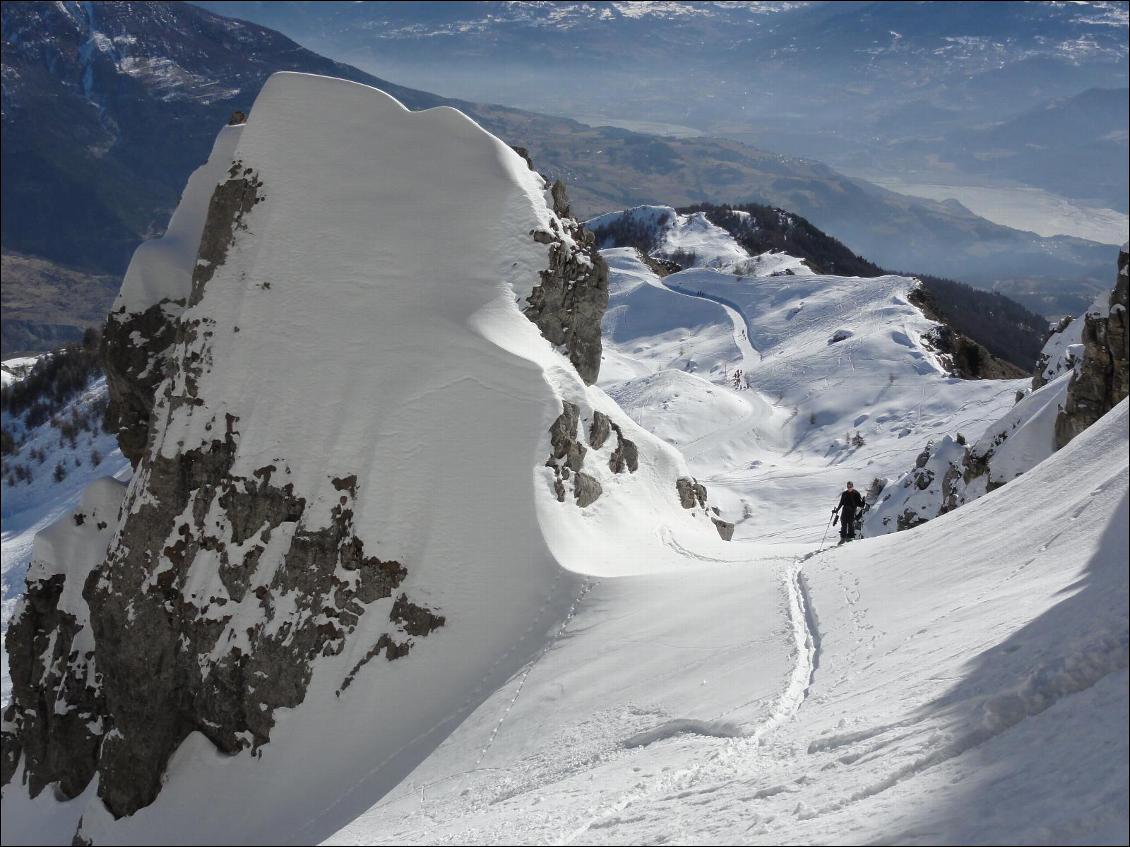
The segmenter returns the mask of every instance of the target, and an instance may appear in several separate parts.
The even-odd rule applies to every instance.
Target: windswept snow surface
[[[921,528],[811,555],[843,479],[901,472],[932,436],[979,431],[1008,412],[1025,381],[971,382],[948,378],[923,338],[933,325],[906,302],[910,279],[762,278],[694,269],[659,280],[630,250],[608,250],[612,280],[602,384],[630,415],[681,447],[713,498],[751,507],[735,542],[721,554],[684,553],[713,563],[693,574],[594,580],[548,650],[479,708],[401,786],[326,843],[949,843],[953,842],[1122,843],[1127,839],[1127,404],[1012,484]],[[1031,395],[1015,412],[1024,417],[1058,387]]]

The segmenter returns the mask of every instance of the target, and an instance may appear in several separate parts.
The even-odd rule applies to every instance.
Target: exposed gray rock
[[[580,408],[575,404],[563,400],[563,411],[550,427],[551,453],[545,464],[555,472],[554,490],[558,502],[565,502],[566,492],[564,481],[572,478],[575,500],[579,506],[584,507],[597,499],[603,491],[594,477],[581,473],[587,449],[580,439]],[[594,416],[593,428],[598,424]]]
[[[589,445],[594,449],[601,449],[611,433],[611,421],[607,416],[598,411],[594,411],[593,421],[590,427],[588,437]]]
[[[1130,305],[1128,293],[1128,254],[1120,251],[1118,274],[1106,314],[1086,314],[1082,332],[1083,358],[1070,380],[1064,405],[1056,420],[1055,435],[1057,449],[1063,447],[1127,396],[1129,361],[1127,323],[1127,310]]]
[[[156,389],[166,375],[168,357],[176,337],[175,316],[184,308],[185,300],[160,302],[139,313],[130,313],[123,307],[109,315],[103,329],[101,351],[109,396],[106,424],[116,435],[123,454],[135,468],[146,448]]]
[[[682,477],[676,480],[676,488],[682,507],[686,509],[692,509],[696,507],[706,508],[707,491],[705,487],[692,478]]]
[[[602,487],[596,479],[582,472],[577,472],[574,477],[574,494],[577,505],[582,508],[586,507],[596,501],[602,493]]]
[[[904,531],[927,522],[927,519],[923,518],[916,512],[908,510],[896,518],[897,531]]]
[[[83,626],[71,615],[57,608],[65,583],[66,575],[56,574],[45,580],[29,580],[21,607],[6,633],[5,645],[9,655],[13,700],[4,711],[4,728],[0,742],[3,785],[12,779],[22,754],[29,795],[35,798],[48,784],[57,783],[59,794],[68,799],[79,795],[95,773],[103,731],[104,702],[95,681],[93,653],[76,648],[76,637]],[[67,708],[55,708],[60,700]]]
[[[557,181],[551,189],[557,220],[553,221],[554,231],[533,231],[530,237],[548,246],[549,267],[540,273],[541,283],[534,288],[528,298],[524,313],[551,343],[562,348],[586,384],[594,384],[598,376],[602,351],[601,322],[608,300],[608,267],[596,247],[592,234],[569,216],[570,210],[563,183]]]
[[[610,457],[609,466],[614,473],[621,473],[626,469],[631,473],[638,471],[638,449],[635,443],[625,437],[617,424],[610,424],[617,437],[617,446]]]
[[[728,541],[732,540],[735,528],[734,524],[712,516],[711,520],[716,528],[722,540]]]
[[[575,404],[564,401],[562,413],[551,426],[550,431],[552,452],[551,459],[559,461],[563,461],[565,465],[575,471],[580,471],[587,449],[580,441],[577,434],[580,417],[579,407]]]
[[[14,696],[3,747],[6,779],[21,755],[30,791],[57,780],[68,797],[79,793],[97,772],[99,796],[114,816],[130,815],[156,799],[168,759],[188,734],[197,730],[228,754],[268,744],[277,709],[302,703],[318,656],[338,655],[371,603],[393,596],[408,572],[402,563],[368,555],[353,523],[353,505],[360,482],[355,474],[323,481],[338,499],[312,512],[312,493],[295,491],[284,456],[244,477],[232,471],[240,449],[239,419],[229,413],[207,419],[208,442],[163,455],[156,425],[184,407],[207,409],[201,379],[212,367],[212,328],[207,318],[177,319],[173,343],[156,310],[140,318],[159,342],[130,358],[128,320],[119,325],[110,384],[117,386],[123,435],[138,468],[105,561],[92,572],[82,588],[94,644],[92,654],[72,655],[78,622],[56,609],[63,577],[30,586],[24,612],[12,627]],[[199,303],[261,196],[262,181],[237,162],[213,195],[193,275],[189,305]],[[411,602],[402,592],[389,615],[389,629],[374,647],[394,659],[408,654],[413,640],[445,624],[444,617]],[[189,572],[200,559],[219,576],[202,595],[187,583]],[[151,397],[157,385],[145,372],[156,365],[164,377],[161,398]],[[79,681],[93,679],[97,668],[97,688]]]

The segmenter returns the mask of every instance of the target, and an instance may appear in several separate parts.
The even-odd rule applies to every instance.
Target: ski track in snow
[[[549,638],[540,654],[521,671],[513,696],[507,704],[475,762],[475,768],[479,767],[483,759],[487,754],[507,717],[520,696],[527,679],[534,668],[564,635],[569,625],[573,620],[582,601],[596,583],[591,580],[585,580],[559,627],[550,639]]]
[[[820,639],[815,616],[801,570],[804,562],[799,557],[780,570],[779,575],[787,602],[787,617],[793,641],[794,663],[787,684],[778,696],[769,716],[751,731],[742,734],[719,749],[704,748],[695,764],[657,777],[612,802],[578,828],[554,843],[561,845],[573,844],[591,830],[601,828],[615,822],[629,807],[693,793],[703,782],[755,775],[763,755],[761,750],[775,730],[796,716],[808,695],[818,663]],[[677,730],[709,738],[711,722],[678,722]]]

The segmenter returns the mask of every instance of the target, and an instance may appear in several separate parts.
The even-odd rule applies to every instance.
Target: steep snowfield
[[[230,474],[247,478],[268,464],[305,499],[310,522],[338,505],[341,479],[357,475],[351,518],[367,554],[405,564],[402,592],[447,619],[443,627],[415,641],[406,659],[365,663],[348,688],[342,685],[387,627],[393,598],[373,601],[340,654],[319,657],[301,706],[277,712],[271,741],[253,755],[221,756],[201,734],[190,735],[172,759],[156,802],[117,822],[90,792],[67,804],[27,797],[16,782],[4,788],[4,842],[45,838],[45,815],[60,832],[82,820],[81,836],[97,842],[239,843],[318,840],[337,829],[392,787],[482,700],[543,651],[584,592],[585,574],[655,573],[703,567],[685,548],[713,553],[726,547],[704,513],[680,507],[674,481],[688,472],[678,452],[630,422],[598,388],[588,388],[517,307],[547,265],[547,249],[530,235],[553,224],[543,182],[514,151],[451,108],[412,113],[381,91],[338,80],[285,73],[270,78],[230,154],[237,163],[226,174],[260,181],[261,199],[238,221],[239,235],[180,318],[182,327],[206,326],[204,353],[190,331],[180,344],[200,370],[174,372],[157,393],[155,454],[170,457],[209,441],[226,426],[239,445]],[[616,438],[585,460],[604,492],[591,507],[556,501],[547,460],[550,428],[565,400],[578,405],[586,431],[596,409],[606,412],[639,449],[639,472],[616,474],[607,469]],[[251,628],[300,624],[299,612],[281,605],[267,621],[254,591],[211,607],[224,629],[215,649],[244,646]],[[200,551],[187,578],[193,596],[226,598],[215,552]],[[293,528],[285,523],[265,544],[252,585],[266,585]],[[144,463],[122,502],[127,515],[153,504]],[[137,291],[168,297],[180,291],[144,284]],[[177,264],[188,254],[170,248],[160,258]]]
[[[1125,403],[1030,474],[973,504],[913,531],[822,553],[797,566],[781,560],[715,567],[694,580],[646,578],[600,581],[587,593],[562,635],[536,663],[479,707],[407,781],[327,843],[923,843],[1124,843],[1127,838],[1127,407]]]

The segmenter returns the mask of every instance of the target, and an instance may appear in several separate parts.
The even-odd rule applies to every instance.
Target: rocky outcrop
[[[676,489],[681,505],[684,509],[706,508],[707,491],[705,487],[692,478],[688,477],[680,477],[676,482]]]
[[[676,480],[676,493],[683,508],[689,510],[700,509],[709,516],[712,523],[722,540],[731,541],[736,525],[721,518],[720,510],[716,507],[707,507],[707,489],[695,479],[691,477],[681,477]]]
[[[1127,310],[1130,305],[1128,290],[1127,249],[1125,245],[1120,253],[1116,284],[1107,301],[1107,309],[1085,315],[1080,339],[1083,349],[1082,359],[1070,380],[1064,405],[1055,425],[1056,448],[1063,447],[1127,396],[1128,378]]]
[[[716,515],[712,515],[710,519],[718,532],[722,540],[728,541],[732,540],[735,528],[735,524],[724,520]]]
[[[168,759],[190,732],[200,732],[225,754],[268,744],[276,710],[302,703],[317,657],[338,655],[372,603],[392,597],[409,572],[405,563],[369,555],[353,523],[354,501],[363,482],[357,474],[325,478],[318,491],[297,491],[285,456],[246,475],[234,470],[241,451],[240,418],[210,409],[203,381],[212,369],[213,323],[208,317],[175,318],[160,303],[140,314],[111,318],[107,372],[122,446],[136,466],[136,479],[118,523],[97,522],[114,540],[78,589],[64,582],[83,577],[71,569],[37,580],[31,570],[23,610],[10,632],[15,688],[4,736],[4,779],[10,779],[21,754],[30,793],[56,782],[65,796],[78,795],[97,772],[99,796],[115,817],[132,814],[156,798]],[[262,198],[263,181],[237,161],[213,193],[193,273],[189,306],[202,302],[213,276],[248,225],[246,219]],[[401,659],[414,641],[445,624],[444,616],[413,602],[401,591],[371,652]],[[195,415],[205,417],[203,442],[163,452],[158,433]],[[81,597],[85,620],[58,607],[59,598],[67,591]],[[358,664],[341,684],[344,689],[363,668]]]
[[[927,318],[940,324],[924,340],[937,352],[952,375],[964,379],[1011,379],[1025,376],[1024,372],[1012,364],[990,353],[986,348],[955,329],[948,323],[941,309],[925,286],[919,285],[909,295],[910,302],[919,308]]]
[[[564,184],[557,180],[551,188],[554,216],[550,219],[549,228],[533,231],[530,237],[549,246],[549,267],[540,273],[541,281],[528,296],[524,314],[539,327],[544,336],[566,354],[586,384],[595,384],[599,371],[602,351],[601,336],[601,321],[608,302],[608,267],[596,248],[594,236],[578,222],[572,219]]]
[[[59,793],[65,798],[75,797],[84,789],[95,772],[104,726],[105,705],[94,681],[93,651],[83,649],[78,636],[85,626],[76,616],[58,607],[67,576],[56,574],[44,579],[28,578],[22,607],[6,633],[14,699],[5,711],[2,739],[2,778],[5,785],[13,777],[22,752],[29,794],[36,797],[50,783],[57,783]],[[67,706],[61,710],[54,708],[59,699]],[[53,692],[54,698],[39,696],[41,692]]]
[[[611,427],[616,436],[617,444],[609,461],[609,467],[613,472],[618,474],[626,471],[633,473],[637,471],[639,466],[639,455],[637,446],[623,435],[621,428],[616,424],[612,422]]]
[[[594,411],[592,423],[588,435],[589,445],[594,449],[601,449],[611,433],[611,421],[607,416],[598,411]]]
[[[146,447],[156,390],[166,375],[169,355],[176,337],[175,320],[187,302],[183,299],[154,304],[142,312],[131,313],[124,306],[109,315],[103,329],[101,351],[108,389],[107,428],[116,434],[123,454],[136,468]]]
[[[69,799],[81,793],[96,771],[103,736],[109,728],[87,604],[82,593],[92,574],[102,563],[117,524],[118,512],[125,486],[107,477],[92,484],[84,494],[80,506],[37,536],[24,594],[16,608],[6,638],[12,684],[12,700],[4,712],[2,739],[2,777],[5,784],[12,778],[22,755],[24,776],[29,794],[34,797],[52,783],[58,796]]]

